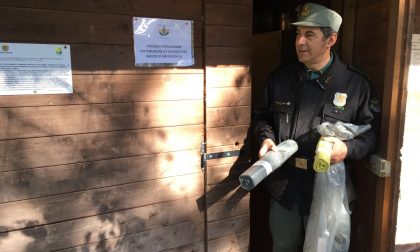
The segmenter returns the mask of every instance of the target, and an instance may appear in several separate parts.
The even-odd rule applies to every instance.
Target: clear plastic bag
[[[304,252],[347,252],[350,244],[350,216],[351,212],[348,205],[348,199],[346,183],[346,174],[344,161],[331,165],[327,172],[316,173],[310,214],[307,226],[304,247]],[[370,125],[365,125],[359,126],[351,124],[339,122],[333,124],[326,122],[317,127],[318,131],[322,136],[330,136],[337,137],[342,140],[349,140],[362,133],[370,129]]]
[[[318,132],[323,136],[327,136],[336,137],[340,139],[341,140],[349,140],[354,138],[354,137],[363,133],[370,129],[372,127],[369,125],[362,125],[358,126],[353,124],[347,123],[337,122],[333,124],[328,122],[323,123],[317,127]]]

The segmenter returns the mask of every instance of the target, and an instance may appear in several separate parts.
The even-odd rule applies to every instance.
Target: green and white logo
[[[10,48],[9,49],[9,45],[5,44],[3,44],[2,47],[2,51],[4,52],[8,52]]]
[[[159,29],[159,34],[162,36],[167,36],[169,33],[169,29],[167,29],[164,25],[163,28]]]
[[[61,55],[62,53],[62,48],[61,47],[57,47],[55,50],[56,54],[57,54]]]

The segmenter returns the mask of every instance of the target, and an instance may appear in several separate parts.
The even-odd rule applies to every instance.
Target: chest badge
[[[341,93],[337,92],[334,97],[334,99],[333,104],[338,107],[344,107],[346,104],[347,94],[343,93]]]
[[[345,104],[346,106],[347,94],[345,93],[341,93],[337,92],[334,97],[333,104],[334,104],[336,109],[335,110],[334,112],[337,113],[341,113],[344,109]]]

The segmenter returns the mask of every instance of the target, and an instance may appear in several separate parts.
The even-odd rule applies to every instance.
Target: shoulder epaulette
[[[297,67],[295,62],[291,62],[291,63],[282,64],[278,66],[275,68],[274,69],[270,74],[271,75],[272,75],[278,72],[283,71],[288,71],[292,68]]]
[[[347,66],[348,70],[356,73],[362,76],[370,82],[372,82],[370,76],[365,73],[365,72],[361,70],[361,68],[355,65],[351,64],[347,64]]]

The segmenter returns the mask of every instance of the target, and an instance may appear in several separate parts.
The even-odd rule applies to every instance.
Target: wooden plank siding
[[[18,170],[53,165],[58,165],[81,162],[148,154],[170,151],[175,151],[191,149],[200,145],[202,137],[202,125],[195,126],[187,126],[156,128],[140,130],[132,130],[108,132],[46,137],[12,140],[5,140],[0,142],[0,171],[5,171]]]
[[[201,233],[204,233],[204,225],[201,218],[200,219],[163,227],[133,234],[127,235],[122,238],[109,239],[108,245],[101,242],[89,243],[85,245],[62,250],[67,252],[90,251],[175,251],[171,250],[182,246],[181,251],[186,248],[189,249],[195,249],[191,251],[203,251],[203,247],[202,243],[191,243],[200,241],[202,238]]]
[[[12,139],[74,134],[134,129],[157,128],[167,126],[173,126],[197,124],[202,124],[202,108],[203,104],[201,100],[192,100],[188,101],[172,101],[150,102],[110,103],[90,105],[73,105],[30,107],[5,108],[0,111],[0,124],[5,126],[0,132],[0,139]],[[197,108],[189,113],[179,113],[179,111],[187,111],[190,107]]]
[[[247,232],[239,233],[234,235],[226,236],[222,238],[210,241],[209,244],[209,251],[236,251],[240,252],[245,251],[243,252],[248,251],[248,249],[249,231],[245,231]]]
[[[356,22],[353,52],[353,61],[357,66],[361,67],[366,74],[370,77],[375,88],[381,100],[382,99],[385,66],[387,51],[389,5],[389,1],[382,1],[377,0],[366,2],[361,3],[357,2],[356,13]]]
[[[144,155],[89,162],[62,165],[20,170],[16,171],[2,172],[0,176],[1,183],[0,186],[0,202],[2,203],[62,194],[93,189],[152,180],[190,174],[198,173],[200,161],[198,150],[183,151]],[[135,170],[130,167],[140,167]],[[155,167],[151,170],[149,167]]]
[[[17,7],[35,9],[65,10],[69,11],[95,13],[121,14],[123,15],[153,17],[157,17],[164,16],[165,18],[201,20],[202,14],[202,1],[171,0],[161,0],[159,6],[156,6],[155,0],[124,0],[120,1],[106,0],[99,1],[95,0],[75,0],[70,3],[70,2],[63,0],[56,1],[40,0],[34,2],[30,0],[20,0],[16,1],[12,0],[2,0],[0,6],[11,7]]]
[[[390,1],[378,0],[371,0],[367,1],[356,1],[356,10],[355,27],[353,49],[353,63],[362,69],[371,79],[379,97],[382,101],[383,96],[385,77],[385,68],[387,57],[389,20],[390,6]],[[374,235],[375,205],[377,186],[379,182],[377,176],[365,169],[350,169],[353,176],[357,197],[356,204],[352,214],[352,234],[350,247],[350,251],[374,251],[373,246]],[[364,161],[352,164],[352,167],[365,167]]]
[[[247,148],[248,142],[247,138],[250,120],[251,91],[250,65],[252,57],[252,0],[237,1],[225,0],[205,0],[205,51],[206,115],[206,140],[208,153],[235,150]],[[208,251],[246,251],[249,247],[249,194],[239,187],[238,177],[249,165],[249,155],[207,161],[206,196],[205,203],[207,211],[207,227]]]
[[[203,251],[205,247],[205,223],[203,207],[197,200],[203,194],[205,186],[203,173],[200,168],[200,144],[204,137],[204,77],[203,19],[204,1],[168,0],[159,1],[149,0],[98,1],[94,0],[58,1],[0,1],[0,14],[5,20],[0,24],[1,42],[38,43],[63,43],[71,45],[71,53],[74,94],[49,95],[0,96],[0,251],[175,251],[187,248]],[[186,68],[135,68],[132,32],[132,16],[186,19],[194,21],[195,66]],[[229,119],[220,110],[216,114],[230,122],[229,126],[235,127],[237,121],[245,124],[247,120]]]
[[[415,7],[415,13],[414,24],[415,24],[413,29],[413,33],[416,34],[420,34],[420,3],[418,2],[416,2]]]

